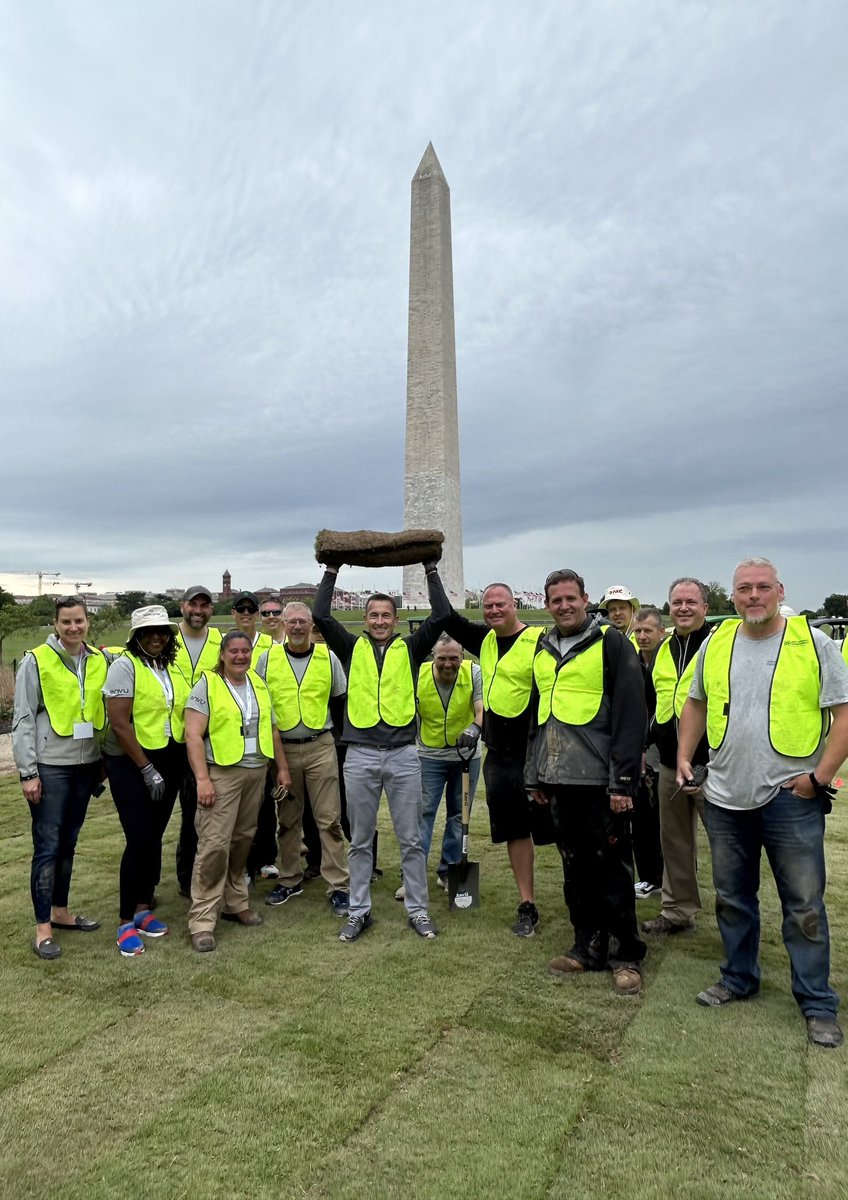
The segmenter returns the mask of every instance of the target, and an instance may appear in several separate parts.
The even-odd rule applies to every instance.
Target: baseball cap
[[[181,599],[183,602],[191,600],[201,595],[206,596],[212,602],[212,593],[210,589],[201,585],[195,585],[186,589]]]
[[[611,601],[622,601],[630,603],[633,607],[634,611],[640,607],[640,601],[629,589],[621,585],[612,585],[608,587],[598,603],[598,607],[603,608]]]

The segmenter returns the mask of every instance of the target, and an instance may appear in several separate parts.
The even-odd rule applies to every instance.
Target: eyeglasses
[[[263,617],[278,616],[282,616],[282,609],[278,610],[266,610],[260,610],[260,615]]]
[[[243,614],[255,614],[259,611],[255,607],[246,605],[234,605],[234,611]]]

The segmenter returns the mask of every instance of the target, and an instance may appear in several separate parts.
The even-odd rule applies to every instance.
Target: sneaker
[[[696,996],[696,1001],[699,1005],[707,1007],[715,1007],[722,1006],[735,1001],[743,1001],[751,997],[733,992],[720,981],[707,988]]]
[[[291,887],[287,887],[279,883],[266,898],[265,903],[270,906],[278,906],[286,903],[289,899],[303,894],[303,887],[301,882]]]
[[[670,935],[679,933],[687,930],[691,930],[695,926],[671,921],[666,915],[662,913],[654,918],[641,923],[641,930],[650,934],[666,934]]]
[[[370,912],[360,915],[351,915],[346,923],[339,932],[338,939],[344,942],[352,942],[358,939],[364,931],[371,928],[374,922]]]
[[[406,891],[404,885],[402,885],[394,892],[394,899],[397,901],[404,901],[406,897]]]
[[[640,881],[634,885],[634,892],[636,899],[644,899],[656,894],[661,893],[661,886],[650,883],[646,881]]]
[[[427,939],[433,939],[438,935],[438,930],[434,923],[426,912],[422,912],[410,917],[408,923],[411,928],[421,937]]]
[[[446,876],[441,875],[437,875],[437,886],[447,893],[449,890],[449,886],[448,881]]]
[[[338,916],[349,916],[349,893],[342,890],[334,890],[330,895],[329,900],[333,913]]]
[[[811,1016],[806,1018],[808,1040],[812,1043],[827,1048],[836,1048],[841,1045],[844,1039],[842,1031],[835,1017],[821,1017]]]
[[[511,931],[518,937],[533,937],[539,922],[538,910],[533,902],[522,902],[518,907],[518,918]]]
[[[612,969],[614,989],[617,995],[636,995],[641,991],[642,979],[639,970],[634,967],[620,966]]]
[[[262,879],[270,880],[279,878],[279,870],[275,864],[269,864],[260,868],[259,874]]]
[[[146,937],[155,938],[162,937],[168,935],[170,931],[168,926],[157,918],[151,910],[145,910],[135,914],[134,920],[134,924],[139,933]]]
[[[118,927],[117,944],[122,956],[129,957],[141,955],[145,949],[144,944],[136,928],[134,923],[127,923]]]

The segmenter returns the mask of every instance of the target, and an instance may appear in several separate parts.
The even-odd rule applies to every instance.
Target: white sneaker
[[[404,901],[406,897],[406,893],[404,885],[401,885],[396,891],[394,895],[394,899],[398,901]]]
[[[662,888],[645,881],[640,881],[634,885],[634,891],[636,899],[644,899],[661,892]]]
[[[279,870],[276,865],[272,864],[261,867],[259,874],[260,874],[261,878],[268,880],[273,879],[278,879],[280,874]]]

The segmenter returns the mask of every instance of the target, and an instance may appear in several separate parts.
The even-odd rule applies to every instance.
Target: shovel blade
[[[451,910],[467,910],[479,908],[479,863],[468,861],[449,865],[448,876],[449,906]]]

